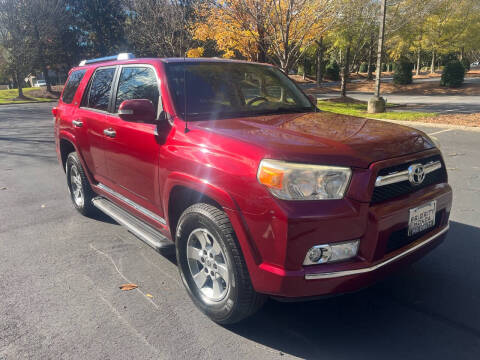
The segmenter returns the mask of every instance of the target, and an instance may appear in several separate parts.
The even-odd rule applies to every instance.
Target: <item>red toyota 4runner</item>
[[[117,57],[88,60],[71,70],[58,106],[54,108],[56,145],[59,160],[64,169],[73,204],[83,215],[91,215],[98,209],[107,214],[156,249],[175,244],[178,267],[183,283],[197,307],[218,323],[233,323],[251,314],[260,307],[267,296],[283,299],[302,299],[355,291],[371,284],[394,270],[426,254],[446,237],[452,201],[452,193],[441,153],[429,137],[417,130],[385,122],[321,112],[303,92],[279,69],[269,65],[218,59],[136,59],[126,53]]]

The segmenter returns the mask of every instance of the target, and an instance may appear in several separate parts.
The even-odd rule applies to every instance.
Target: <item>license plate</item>
[[[415,208],[409,209],[408,236],[412,236],[423,231],[432,227],[435,225],[436,201],[432,201],[430,202]]]

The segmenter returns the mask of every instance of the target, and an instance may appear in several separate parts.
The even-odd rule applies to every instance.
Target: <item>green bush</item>
[[[337,62],[334,60],[327,65],[325,69],[325,78],[330,80],[337,81],[340,79],[340,68]]]
[[[462,65],[464,66],[465,72],[471,71],[470,70],[470,60],[464,57],[461,61]]]
[[[394,71],[393,80],[394,84],[400,85],[404,85],[411,84],[412,82],[412,76],[413,64],[407,60],[405,59],[401,59],[395,63],[394,66]]]
[[[465,69],[463,65],[460,61],[456,60],[457,61],[452,61],[446,64],[443,70],[440,85],[453,88],[459,87],[463,84],[464,80],[465,73]]]
[[[360,67],[359,68],[359,72],[364,73],[366,73],[368,70],[368,64],[366,63],[361,63]]]

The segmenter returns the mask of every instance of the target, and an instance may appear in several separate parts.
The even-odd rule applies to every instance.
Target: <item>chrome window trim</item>
[[[115,93],[113,96],[112,113],[109,113],[114,116],[119,117],[119,112],[113,112],[115,109],[118,92],[118,86],[122,70],[129,67],[134,68],[148,68],[152,69],[155,75],[158,89],[159,97],[157,107],[157,111],[156,122],[159,119],[161,110],[163,108],[162,104],[161,85],[161,81],[158,73],[156,68],[152,64],[140,63],[135,63],[133,64],[121,64],[117,66],[119,66],[118,79],[116,79],[115,88]]]
[[[352,270],[348,270],[335,272],[317,273],[309,273],[305,274],[305,279],[308,280],[322,279],[335,278],[354,275],[371,272],[383,267],[402,258],[407,255],[413,252],[430,243],[443,234],[449,230],[449,223],[448,225],[438,232],[422,242],[412,247],[397,255],[375,265],[370,267],[363,268]]]
[[[154,213],[138,204],[129,199],[103,184],[100,183],[96,186],[113,196],[132,207],[136,210],[148,217],[149,217],[156,221],[162,223],[160,224],[166,225],[166,220],[163,218]]]
[[[396,183],[409,180],[409,174],[408,170],[404,170],[390,174],[377,177],[375,183],[375,187],[379,187]],[[423,165],[425,176],[443,167],[440,161],[434,161]]]

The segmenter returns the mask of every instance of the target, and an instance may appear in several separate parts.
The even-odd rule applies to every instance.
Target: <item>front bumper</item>
[[[283,249],[272,248],[271,254],[276,252],[284,254],[284,265],[268,262],[263,255],[257,264],[250,263],[249,269],[253,285],[256,291],[278,297],[289,298],[304,298],[353,292],[369,286],[396,270],[421,258],[443,241],[448,233],[448,222],[452,201],[452,192],[450,186],[444,183],[431,186],[400,198],[375,205],[361,204],[348,216],[302,219],[297,225],[290,220],[289,228],[301,229],[288,238]],[[408,226],[409,209],[419,206],[431,200],[437,200],[437,222],[434,228],[413,241],[395,250],[387,250],[387,244],[390,237]],[[328,242],[333,238],[336,242],[360,238],[360,247],[358,256],[351,260],[337,263],[306,266],[296,265],[301,263],[306,252],[312,245],[313,240]]]
[[[428,237],[424,240],[418,241],[411,246],[394,256],[392,256],[369,267],[361,267],[356,269],[328,272],[312,272],[314,273],[306,272],[305,275],[305,279],[310,280],[336,278],[355,275],[358,275],[375,271],[387,266],[417,251],[435,241],[446,234],[449,229],[449,224]]]

